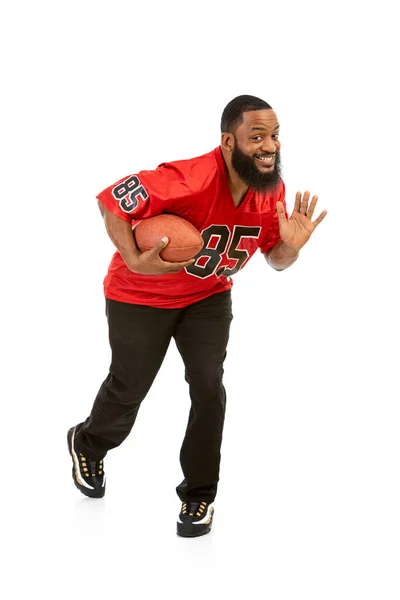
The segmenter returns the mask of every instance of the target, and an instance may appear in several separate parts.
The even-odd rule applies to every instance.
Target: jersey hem
[[[233,281],[215,290],[211,290],[206,293],[200,294],[194,299],[190,299],[186,298],[181,300],[173,299],[168,303],[159,304],[159,302],[145,301],[135,298],[133,299],[130,295],[120,294],[114,294],[107,291],[104,292],[104,296],[108,299],[125,303],[152,307],[157,308],[171,309],[178,308],[183,308],[190,305],[205,299],[215,294],[227,291],[231,289],[233,285]]]

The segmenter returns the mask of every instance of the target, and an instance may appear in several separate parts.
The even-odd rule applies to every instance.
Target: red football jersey
[[[285,206],[285,188],[283,180],[274,193],[262,193],[248,190],[240,205],[236,207],[229,187],[221,147],[193,159],[160,164],[155,170],[143,171],[120,180],[100,193],[97,197],[109,211],[135,226],[141,220],[164,213],[177,215],[191,222],[203,236],[204,246],[193,264],[177,273],[162,275],[145,275],[132,273],[126,266],[118,251],[114,254],[104,281],[104,291],[107,298],[124,302],[164,308],[180,308],[232,287],[232,275],[245,265],[259,247],[263,253],[280,241],[276,204],[279,199]]]

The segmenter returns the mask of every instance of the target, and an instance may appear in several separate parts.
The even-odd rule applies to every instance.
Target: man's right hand
[[[160,275],[172,273],[177,273],[194,262],[194,258],[183,262],[168,262],[163,260],[160,256],[161,251],[166,247],[169,242],[168,238],[164,237],[155,247],[145,252],[140,253],[130,264],[127,264],[128,268],[133,272],[138,274],[155,275]]]

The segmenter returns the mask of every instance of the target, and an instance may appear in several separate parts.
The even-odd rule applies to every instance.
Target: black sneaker
[[[183,502],[182,505],[177,524],[177,534],[184,537],[194,537],[203,535],[210,532],[212,524],[214,509],[214,503],[200,502]]]
[[[85,495],[92,498],[100,498],[104,496],[106,479],[103,467],[103,460],[93,461],[86,458],[76,450],[74,442],[76,426],[68,430],[67,438],[69,451],[73,461],[72,476],[76,487]]]

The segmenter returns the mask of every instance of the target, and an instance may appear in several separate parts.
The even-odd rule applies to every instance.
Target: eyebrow
[[[262,126],[257,126],[259,127],[254,126],[248,131],[250,132],[258,130],[261,131],[265,131],[266,129],[266,128]],[[274,129],[273,131],[275,131],[279,129],[280,127],[279,123]]]

